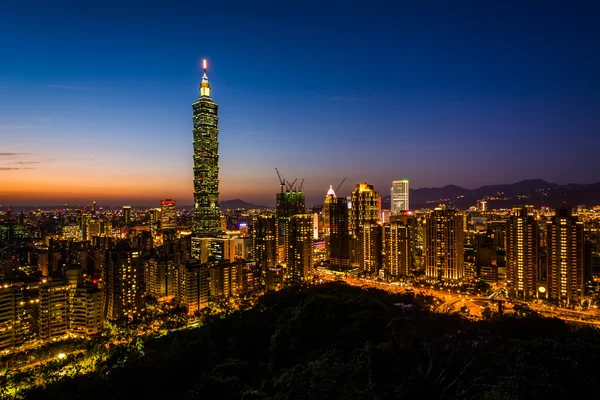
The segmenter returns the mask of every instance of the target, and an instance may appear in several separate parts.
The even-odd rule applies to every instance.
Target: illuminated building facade
[[[464,245],[463,216],[452,209],[447,209],[444,205],[435,209],[425,220],[425,272],[427,277],[440,280],[457,280],[462,278],[464,274]]]
[[[390,193],[391,195],[391,215],[397,215],[407,210],[410,210],[409,205],[409,181],[405,179],[403,180],[395,180],[393,181]]]
[[[186,307],[189,315],[199,312],[202,309],[208,307],[209,289],[209,270],[207,264],[202,263],[197,260],[188,260],[184,265],[179,266],[177,300],[181,305]]]
[[[22,345],[25,341],[24,320],[26,316],[25,309],[25,302],[22,289],[23,283],[19,284],[5,284],[0,287],[0,351],[5,350]]]
[[[210,266],[210,298],[213,299],[219,297],[224,297],[226,298],[232,296],[237,295],[241,288],[242,264],[236,263],[218,263]]]
[[[511,215],[507,223],[506,234],[506,259],[507,267],[506,278],[510,289],[517,297],[526,298],[538,296],[536,286],[538,279],[540,231],[538,223],[533,215],[529,215],[527,208],[513,208]]]
[[[194,140],[193,144],[194,152],[193,158],[194,166],[194,198],[193,237],[217,237],[222,236],[221,217],[219,203],[218,130],[218,106],[211,98],[210,94],[211,88],[206,73],[206,60],[204,60],[204,74],[200,87],[200,98],[192,105],[193,111],[193,132]]]
[[[337,267],[343,269],[347,269],[350,264],[350,243],[349,220],[348,200],[344,197],[337,197],[327,205],[328,210],[329,228],[329,237],[326,239],[328,255],[331,266]]]
[[[111,321],[123,318],[132,320],[140,317],[144,309],[143,294],[143,268],[140,257],[139,249],[131,248],[125,240],[117,243],[114,249],[110,250],[105,275],[105,284],[106,298],[105,311],[106,319]]]
[[[88,337],[102,331],[104,322],[104,316],[103,301],[104,299],[103,292],[94,286],[82,286],[75,289],[71,301],[69,323],[69,333],[75,336]]]
[[[278,246],[284,249],[288,248],[287,233],[287,223],[292,216],[305,213],[305,197],[303,192],[292,190],[286,190],[284,191],[282,186],[282,191],[276,195],[276,214],[278,222]],[[284,258],[279,260],[281,262],[285,261],[285,257],[287,256],[287,249],[282,253]]]
[[[123,223],[125,224],[129,224],[131,220],[131,206],[123,206],[122,213],[123,211]]]
[[[547,246],[548,280],[549,297],[557,300],[562,304],[566,305],[583,303],[585,289],[584,282],[584,229],[583,224],[578,217],[572,215],[572,210],[567,208],[558,208],[554,217],[547,224],[548,242]]]
[[[301,280],[311,279],[313,270],[313,249],[312,226],[313,219],[312,214],[299,214],[290,217],[288,221],[286,234],[287,238],[287,273],[293,278]]]
[[[409,216],[391,216],[389,224],[384,224],[384,267],[386,274],[392,277],[400,277],[408,275],[413,265],[413,239],[416,223],[416,218]]]
[[[375,221],[365,221],[359,230],[358,241],[359,239],[359,266],[360,270],[372,274],[377,274],[382,264],[382,226]]]
[[[161,201],[161,230],[175,230],[177,227],[177,216],[176,201],[170,199],[166,199]]]
[[[49,340],[59,338],[68,334],[69,322],[69,302],[70,288],[65,279],[49,281],[40,286],[40,300],[39,331],[41,340]]]
[[[277,265],[277,237],[278,233],[277,226],[277,217],[274,215],[260,215],[254,218],[252,243],[254,259],[261,270],[265,272],[270,268],[275,268]]]
[[[350,224],[351,228],[350,245],[350,264],[356,267],[360,267],[363,263],[364,258],[361,259],[365,241],[365,237],[361,238],[361,231],[367,222],[370,226],[378,222],[380,205],[378,192],[374,191],[374,186],[366,183],[361,183],[356,185],[356,189],[351,194]],[[366,237],[371,237],[368,233]]]

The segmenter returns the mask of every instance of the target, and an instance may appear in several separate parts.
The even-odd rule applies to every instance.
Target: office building
[[[192,105],[193,111],[193,134],[194,140],[193,145],[194,151],[193,155],[194,169],[194,195],[193,236],[198,238],[209,237],[219,237],[223,235],[221,224],[221,216],[219,204],[219,169],[218,162],[219,158],[218,147],[218,105],[211,99],[211,88],[206,73],[206,60],[204,60],[204,73],[200,87],[200,98]]]
[[[434,210],[425,220],[425,269],[426,277],[438,280],[457,280],[462,278],[464,274],[464,245],[463,216],[452,209],[448,209],[442,205]]]
[[[534,216],[529,215],[527,208],[513,208],[510,218],[507,222],[506,235],[506,259],[507,267],[506,276],[508,285],[511,292],[517,297],[524,298],[537,297],[538,288],[537,287],[539,271],[539,254],[540,232],[538,224]],[[542,286],[541,292],[545,295],[546,289]]]
[[[160,216],[161,224],[161,228],[163,231],[170,230],[176,230],[177,226],[177,216],[176,201],[170,199],[166,199],[161,201],[161,212]]]
[[[344,197],[336,197],[327,204],[329,225],[329,235],[326,239],[326,249],[331,268],[346,270],[350,264],[350,241],[349,218],[348,200]]]
[[[548,273],[548,285],[549,297],[558,301],[562,305],[581,304],[584,300],[585,289],[584,280],[584,231],[583,224],[578,217],[572,215],[572,210],[568,208],[559,208],[547,224],[547,232],[548,238],[547,251]]]
[[[131,221],[131,206],[123,206],[122,212],[123,218],[123,223],[125,224],[129,224]]]
[[[364,259],[362,253],[364,246],[364,236],[361,241],[361,231],[367,222],[370,227],[379,220],[380,202],[378,192],[374,191],[373,185],[365,183],[356,184],[356,188],[351,194],[350,223],[351,230],[350,243],[350,264],[355,267],[361,267]],[[366,237],[371,237],[369,232]]]
[[[407,210],[410,210],[409,199],[409,181],[405,179],[403,180],[395,180],[393,181],[390,193],[391,211],[391,215],[398,215]]]
[[[287,223],[292,216],[305,213],[305,197],[303,192],[298,191],[294,188],[284,189],[283,185],[281,188],[281,192],[276,194],[276,214],[278,222],[278,245],[282,250],[283,258],[277,261],[282,262],[286,260],[288,244],[287,239]]]

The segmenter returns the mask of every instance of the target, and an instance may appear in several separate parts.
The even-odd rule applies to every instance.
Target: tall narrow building
[[[287,274],[296,279],[301,280],[307,280],[312,277],[313,267],[313,249],[312,226],[312,214],[299,214],[291,217],[287,223]]]
[[[387,275],[393,277],[400,277],[408,275],[414,264],[413,257],[414,251],[413,246],[414,236],[416,228],[416,218],[409,216],[392,216],[390,222],[384,225],[384,268]]]
[[[298,214],[304,214],[306,210],[305,207],[305,197],[303,192],[299,191],[292,187],[286,190],[285,191],[282,185],[281,192],[276,194],[276,214],[278,222],[278,248],[284,250],[280,253],[284,256],[277,261],[283,262],[286,261],[288,244],[287,237],[287,225],[291,217]]]
[[[377,236],[376,232],[369,232],[363,235],[363,229],[367,224],[370,230],[378,222],[380,205],[378,192],[374,191],[374,186],[366,183],[361,183],[356,185],[356,189],[351,194],[350,225],[351,229],[350,244],[350,264],[354,267],[358,267],[363,268],[365,264],[365,250],[372,249],[376,252],[375,247],[369,241],[372,239],[376,240]],[[378,262],[371,257],[367,256],[368,261],[367,264],[371,264],[371,259],[374,262]],[[371,265],[367,268],[370,270],[375,268]]]
[[[584,233],[583,224],[578,217],[572,215],[572,210],[568,208],[558,208],[554,217],[548,222],[547,231],[548,238],[547,251],[548,275],[548,286],[550,298],[557,300],[563,305],[582,303],[584,299]]]
[[[525,298],[537,296],[536,288],[539,272],[539,254],[540,232],[538,223],[533,216],[528,214],[527,208],[513,208],[511,215],[507,223],[506,234],[506,246],[507,282],[512,293],[518,297]]]
[[[448,209],[444,206],[436,208],[426,219],[425,226],[425,271],[427,277],[442,280],[457,280],[463,278],[464,272],[464,245],[463,216],[452,209]]]
[[[161,201],[161,214],[160,212],[161,228],[163,230],[175,230],[177,227],[177,216],[176,201],[170,199],[166,199]]]
[[[210,95],[211,89],[206,73],[207,66],[205,60],[203,61],[204,73],[200,87],[200,97],[193,105],[193,132],[194,140],[193,144],[194,150],[194,197],[193,236],[198,238],[209,237],[218,237],[223,235],[219,202],[219,172],[218,161],[219,157],[218,150],[218,105],[214,103]]]
[[[326,247],[327,254],[331,268],[344,270],[349,267],[350,238],[349,231],[349,217],[348,200],[344,197],[337,197],[331,186],[327,193],[323,212],[325,217]]]
[[[277,265],[277,219],[275,215],[260,215],[254,218],[253,229],[254,229],[252,246],[253,250],[254,259],[264,274],[270,268],[275,268]]]
[[[392,184],[390,202],[391,200],[391,211],[392,215],[398,215],[402,212],[410,209],[409,206],[409,181],[405,179],[401,180],[394,180]]]

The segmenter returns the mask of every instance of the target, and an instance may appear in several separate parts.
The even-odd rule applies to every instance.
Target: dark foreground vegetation
[[[133,399],[376,399],[409,398],[432,399],[550,399],[581,398],[595,392],[600,369],[600,335],[596,329],[577,329],[560,321],[535,317],[495,317],[486,321],[472,322],[458,315],[443,315],[427,311],[431,298],[408,295],[393,295],[377,290],[363,290],[341,284],[328,284],[306,289],[290,289],[265,296],[252,309],[230,313],[227,317],[210,317],[201,328],[176,333],[167,338],[146,343],[142,356],[114,360],[115,367],[55,384],[27,395],[30,399]]]

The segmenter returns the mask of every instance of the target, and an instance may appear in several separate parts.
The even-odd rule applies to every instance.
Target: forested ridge
[[[536,317],[495,316],[485,321],[471,321],[458,314],[440,314],[429,311],[430,298],[414,294],[396,295],[377,290],[364,290],[339,283],[332,283],[308,288],[293,288],[265,295],[251,309],[230,312],[225,316],[209,316],[202,327],[174,333],[166,338],[147,342],[139,356],[118,356],[102,370],[90,375],[78,377],[29,393],[26,398],[103,399],[160,398],[207,399],[368,399],[416,398],[427,399],[552,399],[577,398],[594,392],[600,371],[600,335],[596,329],[570,326],[559,320]]]

